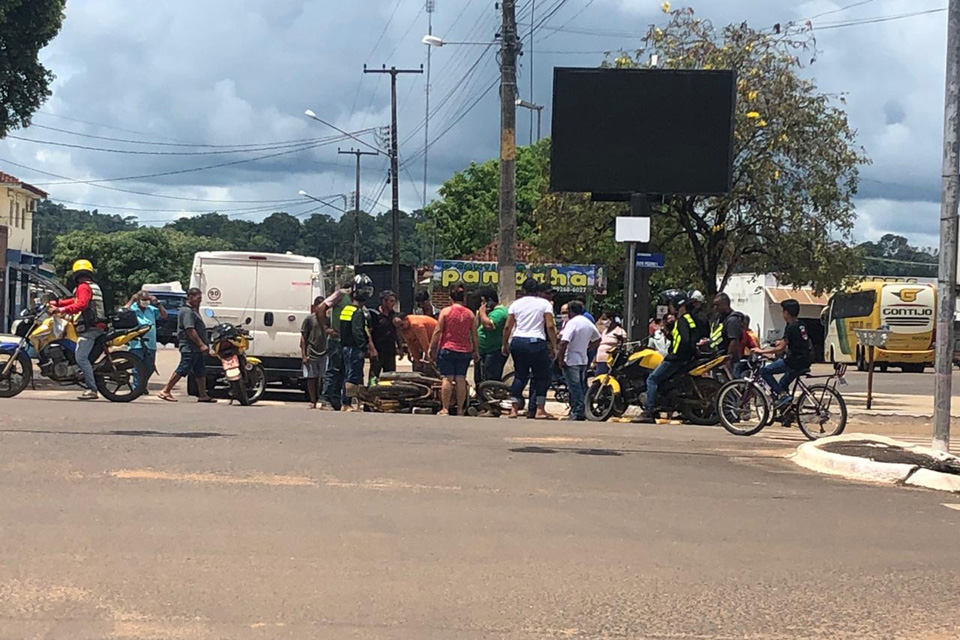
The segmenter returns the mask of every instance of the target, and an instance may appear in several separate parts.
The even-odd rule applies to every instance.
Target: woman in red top
[[[443,379],[441,390],[442,408],[438,415],[448,415],[450,403],[455,389],[458,415],[464,415],[467,392],[466,376],[471,360],[479,361],[478,341],[474,313],[464,305],[465,291],[461,285],[452,289],[449,294],[452,305],[440,311],[437,328],[433,336],[430,349],[431,361],[435,363]]]

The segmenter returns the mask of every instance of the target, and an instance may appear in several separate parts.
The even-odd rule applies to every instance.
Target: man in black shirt
[[[810,367],[812,360],[812,348],[805,326],[799,321],[800,305],[796,299],[788,299],[781,303],[783,315],[786,325],[783,338],[772,347],[767,349],[753,349],[757,354],[782,356],[762,369],[761,374],[774,393],[780,396],[774,405],[778,408],[790,402],[789,384]],[[780,373],[784,374],[778,383],[774,376]]]
[[[742,352],[742,341],[744,329],[744,315],[732,309],[730,298],[726,293],[718,293],[714,299],[714,309],[716,313],[716,321],[710,333],[710,347],[717,350],[722,354],[730,355],[728,370],[733,377],[733,372],[738,370],[738,365]]]
[[[377,310],[371,310],[371,338],[376,349],[377,357],[371,357],[369,376],[370,380],[377,378],[384,372],[395,372],[398,346],[397,328],[393,320],[399,316],[395,310],[397,300],[395,295],[392,291],[386,290],[380,294],[380,305]]]

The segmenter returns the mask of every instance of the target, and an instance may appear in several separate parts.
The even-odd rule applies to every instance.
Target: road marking
[[[960,504],[952,503],[942,503],[942,506],[946,507],[946,508],[958,511],[960,511]]]
[[[309,477],[259,474],[245,476],[233,476],[211,473],[175,473],[145,469],[139,470],[120,470],[107,473],[112,477],[120,479],[147,480],[157,480],[187,483],[205,483],[243,485],[293,486],[316,486],[317,482]]]
[[[108,471],[107,476],[125,480],[149,480],[196,484],[252,485],[286,487],[317,487],[347,489],[357,489],[377,491],[410,491],[414,492],[429,491],[460,492],[463,487],[452,485],[433,485],[413,483],[387,478],[378,478],[356,481],[349,481],[330,477],[319,479],[303,476],[256,474],[238,476],[215,473],[180,473],[161,471],[150,469]],[[498,490],[483,489],[484,492],[497,492]]]
[[[589,438],[561,437],[513,437],[505,438],[505,442],[524,444],[569,444],[593,442],[601,442],[601,438]]]

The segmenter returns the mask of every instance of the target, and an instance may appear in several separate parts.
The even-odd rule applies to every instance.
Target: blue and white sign
[[[663,269],[665,262],[664,254],[660,253],[643,253],[637,252],[635,260],[635,265],[637,268],[656,269]]]

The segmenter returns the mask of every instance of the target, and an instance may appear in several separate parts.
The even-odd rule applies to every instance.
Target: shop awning
[[[808,289],[795,289],[783,287],[765,287],[765,291],[772,302],[778,304],[788,299],[794,298],[802,305],[808,305],[824,307],[828,304],[829,298],[826,294],[820,295],[815,295],[814,292]]]

